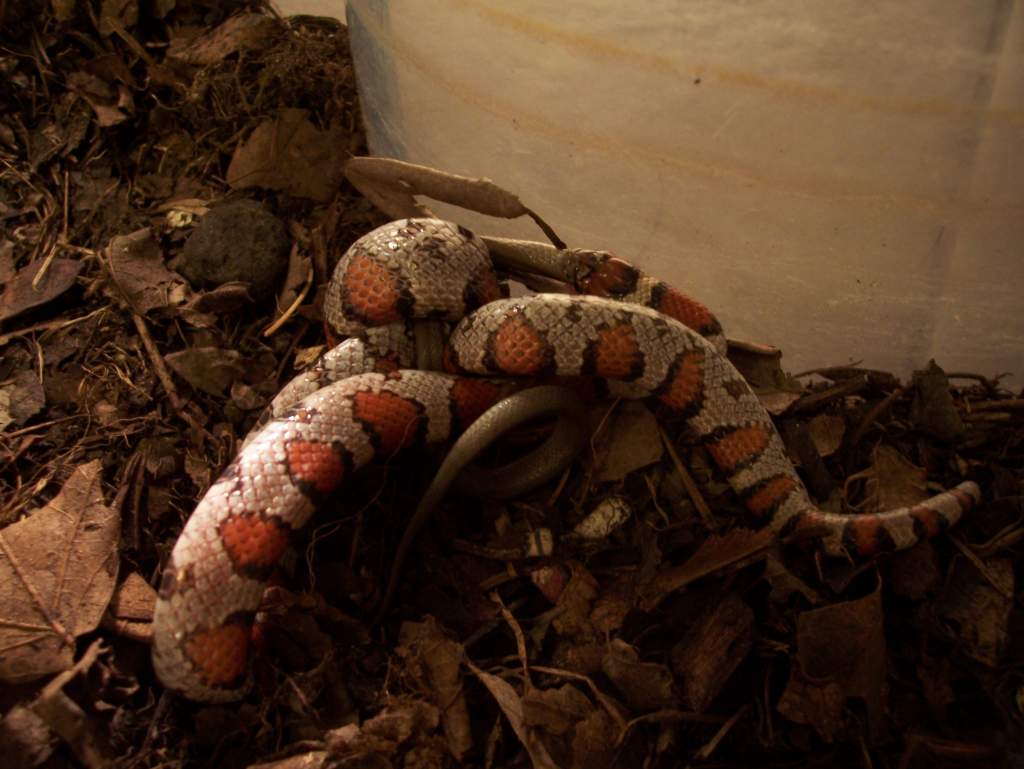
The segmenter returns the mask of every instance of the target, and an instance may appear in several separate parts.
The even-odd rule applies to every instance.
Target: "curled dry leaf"
[[[0,321],[12,318],[28,310],[48,303],[64,293],[73,286],[82,268],[81,262],[72,259],[56,258],[50,262],[43,277],[36,288],[32,285],[43,263],[39,261],[33,262],[20,269],[8,283],[0,300]]]
[[[945,373],[932,359],[925,370],[916,372],[913,377],[915,393],[911,409],[911,419],[914,427],[943,441],[952,442],[964,432],[964,424],[952,398],[948,379]]]
[[[326,750],[314,750],[300,753],[277,760],[249,764],[248,769],[319,769],[328,765],[329,760],[332,767],[336,765]]]
[[[77,636],[96,629],[113,592],[118,566],[119,515],[104,503],[100,483],[100,460],[78,467],[49,505],[0,531],[0,679],[12,682],[29,681],[72,665]]]
[[[502,218],[515,218],[530,213],[517,196],[485,178],[472,178],[398,160],[381,157],[352,157],[345,165],[345,177],[372,202],[394,218],[430,215],[429,210],[419,205],[413,196],[421,195],[484,214]]]
[[[728,358],[750,384],[764,407],[774,416],[780,415],[802,396],[804,389],[800,382],[786,374],[781,365],[782,350],[774,347],[743,341],[729,340]]]

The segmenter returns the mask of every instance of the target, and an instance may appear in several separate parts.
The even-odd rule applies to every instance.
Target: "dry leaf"
[[[741,528],[736,528],[723,535],[709,537],[689,560],[678,566],[668,567],[659,572],[651,582],[642,589],[640,608],[651,611],[669,594],[702,577],[729,566],[737,566],[763,554],[774,542],[774,534],[767,528],[757,531]]]
[[[73,679],[89,670],[104,650],[100,639],[96,639],[71,669],[59,674],[47,684],[31,706],[33,712],[43,720],[51,730],[62,738],[82,765],[91,769],[103,769],[113,764],[114,752],[110,745],[107,725],[95,715],[87,713],[62,690]]]
[[[620,480],[633,471],[660,461],[664,448],[658,432],[657,420],[651,412],[642,402],[633,401],[623,404],[615,416],[604,458],[595,478],[597,482],[615,481]]]
[[[108,247],[109,266],[111,277],[121,296],[136,314],[143,315],[151,309],[169,306],[170,286],[181,280],[165,266],[159,245],[147,228],[125,235],[114,237]]]
[[[164,356],[167,363],[175,372],[194,387],[215,396],[222,396],[232,383],[243,376],[245,371],[241,356],[237,351],[214,347],[195,347],[168,354]]]
[[[835,453],[841,445],[845,432],[845,420],[840,416],[832,414],[818,414],[811,418],[808,427],[811,438],[818,453],[822,457],[826,457]]]
[[[308,255],[300,250],[296,241],[290,249],[286,274],[277,297],[279,313],[291,307],[296,301],[307,290],[313,280],[314,273],[312,261]]]
[[[544,742],[552,757],[560,766],[593,769],[610,765],[617,731],[608,714],[603,710],[594,706],[591,702],[576,686],[568,683],[556,688],[546,689],[528,689],[522,698],[523,720],[528,726],[543,731]]]
[[[524,694],[522,701],[524,723],[532,727],[540,727],[552,734],[561,735],[570,731],[576,723],[586,717],[594,708],[589,699],[573,685],[565,684],[561,687],[549,689],[531,689]]]
[[[123,636],[136,640],[147,641],[151,636],[151,623],[156,597],[156,590],[140,575],[134,571],[117,587],[103,620],[104,626]]]
[[[61,258],[55,258],[50,263],[43,278],[37,287],[33,288],[32,283],[43,264],[39,261],[32,262],[21,269],[7,284],[0,302],[0,321],[12,318],[25,311],[48,303],[74,286],[83,265],[77,260]]]
[[[915,372],[913,378],[915,393],[911,408],[911,419],[914,427],[944,441],[951,442],[964,432],[964,424],[955,405],[950,391],[948,378],[943,370],[931,359],[926,370]]]
[[[345,165],[345,177],[372,202],[394,218],[429,216],[428,210],[416,203],[414,196],[421,195],[484,214],[504,218],[516,218],[530,213],[516,195],[500,187],[487,178],[472,178],[390,158],[370,157],[352,157]]]
[[[84,72],[71,73],[67,78],[67,84],[70,89],[88,103],[96,115],[98,126],[109,127],[117,125],[128,119],[133,109],[130,91],[122,84],[112,86],[93,74]]]
[[[866,478],[867,496],[869,503],[867,511],[886,510],[913,505],[931,496],[926,487],[927,473],[923,468],[917,467],[896,450],[884,444],[880,444],[872,451],[872,463],[869,468],[847,479],[847,483],[856,478]]]
[[[691,625],[681,641],[672,648],[671,656],[673,668],[681,678],[685,704],[697,712],[704,712],[739,665],[746,657],[753,645],[754,615],[751,608],[733,591],[721,601],[714,603]]]
[[[439,762],[441,752],[431,746],[431,736],[437,727],[439,718],[437,708],[425,702],[417,700],[405,701],[400,700],[361,725],[351,724],[329,732],[326,739],[330,755],[336,759],[346,759],[338,765],[356,767],[389,767],[402,749],[407,747],[407,763],[397,765],[430,766],[430,757]],[[422,764],[408,761],[416,751]]]
[[[57,739],[42,719],[31,710],[20,705],[14,705],[0,721],[0,754],[6,757],[5,769],[31,769],[46,762],[56,748]]]
[[[466,664],[488,690],[509,722],[512,729],[530,756],[534,769],[558,769],[536,730],[525,723],[522,699],[512,686],[503,679],[482,670],[467,659]]]
[[[328,765],[329,760],[332,767],[336,764],[326,750],[315,750],[313,751],[299,753],[282,759],[250,764],[246,769],[319,769]]]
[[[33,416],[40,412],[45,404],[45,397],[43,387],[34,370],[23,370],[15,374],[13,378],[6,386],[0,387],[0,431],[11,423],[22,425]]]
[[[449,751],[459,761],[473,746],[470,720],[461,671],[461,664],[464,653],[464,646],[446,637],[434,617],[428,616],[423,623],[406,622],[401,626],[399,655],[417,658],[426,671],[435,705],[440,709]]]
[[[101,7],[98,29],[101,35],[108,36],[112,35],[119,30],[126,30],[135,26],[138,21],[139,11],[137,0],[103,0]]]
[[[1002,659],[1010,639],[1010,620],[1015,592],[1014,562],[1010,558],[997,557],[971,564],[962,559],[957,559],[947,587],[938,606],[938,613],[961,641],[962,647],[967,654],[988,667],[995,668]]]
[[[0,678],[10,682],[25,682],[68,667],[73,663],[76,636],[95,630],[111,597],[117,574],[120,518],[116,512],[104,504],[100,481],[101,462],[96,460],[77,468],[48,506],[0,531]]]
[[[341,182],[344,157],[345,132],[338,127],[320,131],[307,119],[308,111],[299,109],[282,109],[276,119],[267,120],[257,126],[248,139],[236,148],[227,172],[227,181],[233,189],[243,189],[257,187],[283,191],[295,196],[325,203],[333,198]]]
[[[651,662],[640,662],[638,652],[627,643],[619,639],[613,639],[608,652],[602,661],[602,670],[608,677],[619,692],[627,706],[635,712],[649,712],[677,705],[672,672],[665,664]]]
[[[194,39],[184,41],[180,38],[173,39],[167,53],[168,57],[190,64],[206,66],[215,64],[231,54],[245,50],[253,50],[268,47],[280,25],[276,20],[268,16],[260,14],[241,14],[228,19],[217,27]]]
[[[854,697],[863,701],[867,713],[869,734],[877,734],[885,709],[886,644],[884,633],[880,580],[874,591],[861,599],[839,603],[801,613],[797,622],[797,665],[793,666],[789,683],[778,705],[779,713],[792,720],[813,726],[827,742],[836,738],[842,720],[847,698]]]

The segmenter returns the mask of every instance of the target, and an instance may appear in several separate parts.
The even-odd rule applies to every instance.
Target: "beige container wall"
[[[1014,0],[911,0],[867,5],[849,0],[756,0],[729,4],[714,0],[566,0],[556,3],[527,0],[348,0],[348,17],[372,151],[496,181],[543,215],[570,245],[610,249],[703,300],[717,311],[731,336],[782,346],[788,370],[858,361],[905,375],[934,356],[947,370],[1024,374],[1024,7]],[[508,223],[459,214],[459,219],[482,232],[543,239],[529,222]]]

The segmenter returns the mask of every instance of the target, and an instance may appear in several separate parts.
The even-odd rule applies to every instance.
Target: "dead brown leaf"
[[[845,432],[845,420],[840,416],[833,414],[821,413],[811,418],[808,427],[811,438],[818,453],[822,457],[826,457],[835,453],[841,445]]]
[[[345,165],[345,177],[370,200],[393,218],[431,216],[429,209],[416,202],[415,195],[421,195],[484,214],[504,218],[513,218],[532,214],[517,196],[486,178],[472,178],[390,158],[370,157],[352,157]]]
[[[103,0],[101,7],[98,29],[101,35],[109,36],[120,30],[131,29],[138,21],[139,12],[138,0]]]
[[[895,449],[884,444],[880,444],[872,451],[872,459],[870,467],[848,478],[846,482],[847,488],[853,480],[866,479],[867,512],[892,509],[915,504],[930,496],[926,486],[927,472],[909,461]]]
[[[151,309],[166,307],[170,304],[170,287],[181,280],[165,266],[159,245],[153,238],[147,227],[126,235],[117,236],[111,240],[107,250],[111,278],[120,295],[136,314],[144,315]]]
[[[598,593],[598,582],[581,563],[569,563],[570,577],[558,596],[556,605],[560,611],[552,621],[552,625],[561,636],[570,637],[589,636],[593,630],[590,615],[593,605]]]
[[[930,360],[926,370],[915,372],[913,378],[915,392],[911,408],[911,419],[914,427],[946,442],[952,442],[964,432],[964,424],[953,400],[947,376],[934,360]]]
[[[495,700],[514,732],[529,755],[534,769],[557,769],[557,765],[553,760],[538,731],[527,723],[525,718],[522,698],[511,685],[503,679],[480,669],[471,660],[466,660],[467,666],[477,677]]]
[[[110,85],[95,75],[84,71],[68,74],[67,82],[69,89],[86,101],[96,114],[97,124],[101,127],[111,127],[128,120],[134,110],[130,91],[124,84]]]
[[[962,643],[966,653],[988,667],[996,667],[1004,655],[1010,637],[1009,624],[1015,590],[1014,561],[1005,557],[993,557],[975,564],[962,558],[957,559],[938,608],[939,615],[945,620]]]
[[[935,547],[930,541],[926,541],[895,556],[891,563],[888,582],[893,593],[917,601],[923,600],[927,596],[935,591],[943,577]]]
[[[592,711],[594,707],[586,696],[571,684],[565,684],[561,687],[548,689],[532,689],[524,694],[522,701],[524,722],[532,727],[540,727],[552,734],[561,735],[570,731],[576,723]]]
[[[611,765],[617,729],[610,716],[602,709],[594,706],[588,697],[572,684],[565,684],[559,687],[547,689],[531,689],[525,692],[522,701],[524,722],[530,727],[543,733],[545,745],[559,765],[590,769]]]
[[[847,699],[855,696],[864,702],[870,735],[877,735],[885,709],[886,642],[884,637],[881,584],[880,580],[875,590],[863,598],[802,612],[797,620],[797,652],[789,683],[778,705],[779,712],[789,719],[813,726],[825,741],[832,741],[839,735]]]
[[[330,755],[326,750],[315,750],[296,754],[282,759],[249,764],[248,769],[320,769],[327,766]]]
[[[248,139],[236,148],[227,172],[227,181],[233,189],[263,188],[282,191],[325,204],[333,198],[341,181],[344,158],[345,131],[337,127],[319,131],[308,119],[307,110],[288,108],[280,111],[277,118],[265,121],[256,127]]]
[[[133,572],[117,586],[107,612],[103,619],[103,624],[121,635],[135,640],[146,641],[151,637],[151,623],[156,597],[156,591],[138,572]]]
[[[620,639],[612,639],[609,650],[602,661],[602,671],[608,676],[628,707],[635,712],[642,713],[673,707],[677,702],[672,673],[668,666],[660,663],[640,661],[637,651],[631,646]]]
[[[398,700],[360,726],[352,724],[334,730],[328,734],[326,740],[331,757],[344,759],[343,765],[347,767],[376,767],[393,766],[392,761],[397,761],[400,749],[409,748],[407,755],[411,758],[415,749],[422,764],[409,763],[428,767],[441,765],[443,747],[439,750],[430,737],[438,726],[438,711],[434,706],[419,700]]]
[[[14,257],[14,242],[5,238],[0,238],[0,285],[5,284],[14,277],[16,271]],[[2,208],[0,208],[0,213],[2,213]]]
[[[700,578],[727,567],[740,565],[763,555],[774,542],[774,535],[767,529],[756,531],[740,528],[736,528],[723,535],[709,537],[689,560],[678,566],[672,566],[662,569],[649,584],[642,588],[640,607],[650,612],[669,594]]]
[[[458,761],[473,747],[469,712],[466,701],[461,671],[461,664],[465,652],[463,646],[447,637],[434,618],[429,616],[422,623],[407,622],[402,625],[399,638],[401,644],[398,653],[411,661],[418,660],[425,671],[436,706],[440,709],[449,750]]]
[[[232,17],[212,30],[191,40],[180,37],[173,38],[167,53],[168,57],[188,64],[207,66],[215,64],[231,54],[247,50],[256,50],[266,47],[280,28],[280,23],[268,16],[257,14],[242,14]]]
[[[728,358],[750,384],[764,407],[773,415],[778,416],[787,410],[792,403],[799,399],[804,390],[801,384],[783,371],[781,364],[782,351],[775,347],[737,340],[729,340]]]
[[[16,373],[10,383],[0,388],[0,431],[10,424],[24,425],[26,421],[40,412],[45,404],[44,390],[36,372],[32,370],[24,370]]]
[[[118,568],[118,543],[120,522],[118,513],[105,505],[100,484],[101,461],[97,460],[77,467],[55,498],[45,507],[0,531],[0,678],[10,682],[29,681],[72,665],[77,636],[95,630],[112,595]]]
[[[697,712],[704,712],[732,674],[749,653],[753,644],[754,616],[749,606],[735,593],[730,593],[722,600],[714,603],[691,626],[681,641],[672,648],[672,666],[681,678],[685,704]]]
[[[617,755],[615,751],[616,742],[620,729],[606,711],[595,708],[581,721],[576,726],[572,744],[573,769],[604,769],[615,766],[617,762]]]
[[[73,286],[82,268],[82,263],[78,260],[62,258],[55,258],[49,264],[43,278],[36,287],[32,285],[43,263],[39,261],[32,262],[21,269],[8,283],[0,300],[0,321],[12,318],[30,309],[46,304],[64,293]]]
[[[6,769],[31,769],[46,762],[53,753],[57,745],[57,739],[43,720],[30,709],[16,704],[0,721],[0,755],[4,756]]]
[[[76,677],[88,671],[95,663],[103,648],[98,638],[89,647],[71,669],[57,675],[45,687],[31,706],[33,712],[46,722],[49,729],[61,737],[81,764],[92,769],[102,769],[110,766],[114,758],[114,752],[110,746],[105,725],[94,715],[88,714],[64,692],[63,687]]]
[[[168,354],[164,358],[169,366],[192,386],[212,395],[221,396],[234,381],[244,376],[245,370],[241,355],[237,351],[214,347],[194,347]]]
[[[595,478],[597,482],[615,481],[620,480],[633,471],[660,461],[664,450],[659,435],[656,418],[640,400],[623,403],[613,418],[614,422],[610,432],[606,454]]]

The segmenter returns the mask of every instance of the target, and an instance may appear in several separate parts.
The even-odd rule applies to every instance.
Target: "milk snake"
[[[756,522],[782,537],[809,531],[827,554],[864,557],[909,546],[952,525],[981,496],[977,485],[969,481],[912,507],[877,514],[841,515],[817,511],[796,472],[766,410],[725,356],[725,341],[720,325],[705,307],[604,252],[565,251],[549,272],[560,273],[581,293],[504,298],[485,242],[463,227],[436,219],[404,219],[382,226],[356,241],[338,263],[326,294],[325,315],[330,337],[351,337],[289,386],[278,416],[260,429],[205,494],[185,526],[166,564],[153,620],[152,657],[158,677],[168,688],[196,701],[227,701],[240,697],[248,685],[250,632],[268,576],[288,546],[292,532],[304,526],[320,502],[358,469],[373,461],[389,461],[398,451],[450,440],[525,382],[554,377],[586,377],[611,396],[651,397],[688,422]],[[435,349],[441,324],[453,324],[438,361],[448,373],[419,370],[416,342]],[[409,318],[435,321],[417,327]]]

